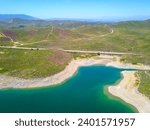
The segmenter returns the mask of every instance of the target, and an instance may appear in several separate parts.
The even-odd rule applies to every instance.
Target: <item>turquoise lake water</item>
[[[107,86],[115,84],[120,81],[122,77],[121,73],[122,69],[112,68],[114,67],[96,66],[91,66],[89,67],[80,67],[77,73],[72,77],[66,81],[62,84],[57,85],[53,87],[49,87],[32,89],[16,89],[0,90],[0,111],[1,113],[6,112],[18,113],[22,112],[31,113],[29,112],[38,113],[93,113],[130,113],[137,112],[137,110],[132,106],[126,103],[120,99],[116,97],[113,96],[107,92]]]

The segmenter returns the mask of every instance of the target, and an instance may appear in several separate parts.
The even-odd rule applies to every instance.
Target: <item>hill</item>
[[[16,18],[20,19],[29,20],[37,20],[40,18],[36,18],[28,15],[22,14],[0,14],[0,20],[12,19],[16,19]]]
[[[83,50],[90,50],[111,51],[126,52],[137,53],[142,56],[132,57],[125,56],[121,59],[126,62],[130,62],[135,64],[139,63],[150,64],[149,52],[150,48],[149,41],[150,43],[150,20],[140,21],[131,21],[121,22],[113,24],[109,24],[95,23],[75,21],[53,21],[37,20],[33,20],[13,19],[13,21],[7,20],[0,22],[2,29],[0,29],[1,37],[0,36],[1,45],[16,45],[28,47],[33,47],[38,48],[42,47],[45,48],[53,48],[53,47],[57,48]],[[10,41],[12,43],[7,43]],[[13,39],[14,43],[12,41]]]
[[[131,21],[119,22],[113,25],[115,27],[129,28],[131,27],[134,28],[132,27],[138,28],[142,28],[140,27],[145,28],[150,27],[150,20],[145,20],[143,21]]]

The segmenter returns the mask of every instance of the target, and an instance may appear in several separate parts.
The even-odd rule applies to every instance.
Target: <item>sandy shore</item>
[[[52,76],[46,78],[32,79],[27,80],[3,75],[0,75],[0,89],[15,88],[32,88],[41,87],[50,86],[62,83],[63,82],[68,79],[75,74],[80,66],[102,65],[111,66],[119,68],[124,68],[143,69],[150,69],[150,67],[142,65],[138,66],[139,65],[123,64],[118,61],[120,60],[114,61],[114,57],[110,56],[101,56],[95,59],[83,59],[75,60],[71,61],[67,67],[61,72]],[[124,78],[117,86],[113,87],[109,87],[109,92],[114,95],[119,97],[125,101],[133,105],[137,108],[139,112],[150,112],[150,100],[148,99],[143,95],[138,92],[136,87],[134,85],[136,78],[134,75],[134,72],[128,72],[123,72]],[[117,56],[116,59],[118,58]]]
[[[32,79],[26,80],[28,79],[22,79],[8,76],[2,75],[0,75],[0,89],[11,88],[34,88],[39,87],[50,86],[58,84],[63,82],[72,76],[76,73],[78,68],[81,66],[88,66],[98,64],[105,65],[111,61],[111,59],[101,59],[97,60],[91,59],[83,59],[81,60],[75,60],[71,61],[69,65],[61,72],[52,76],[45,78]]]
[[[136,80],[135,71],[134,72],[132,71],[124,71],[122,72],[123,76],[123,80],[121,80],[121,81],[118,85],[114,86],[110,86],[109,85],[108,90],[111,94],[116,96],[120,98],[126,102],[133,105],[134,106],[135,106],[140,113],[150,113],[150,100],[145,96],[138,92],[137,87],[135,85]]]

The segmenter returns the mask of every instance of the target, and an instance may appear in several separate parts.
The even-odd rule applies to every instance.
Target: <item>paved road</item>
[[[47,48],[32,48],[24,47],[10,46],[0,46],[0,48],[9,49],[15,49],[28,50],[50,50]]]
[[[70,53],[82,53],[95,54],[100,54],[113,55],[138,55],[133,53],[119,52],[113,52],[99,51],[88,51],[74,50],[66,50],[60,49],[63,51]]]
[[[85,53],[92,54],[99,54],[114,55],[138,55],[134,53],[119,52],[113,52],[99,51],[89,51],[75,50],[67,50],[60,48],[32,48],[24,47],[10,46],[0,46],[0,48],[10,49],[14,49],[29,50],[46,50],[55,49],[70,53],[82,53],[87,54]]]

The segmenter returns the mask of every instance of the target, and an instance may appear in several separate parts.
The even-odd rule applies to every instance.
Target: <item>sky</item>
[[[0,14],[25,14],[40,18],[46,19],[49,18],[69,18],[90,19],[114,19],[125,18],[133,19],[138,17],[139,19],[146,18],[150,18],[150,0],[0,0]]]

